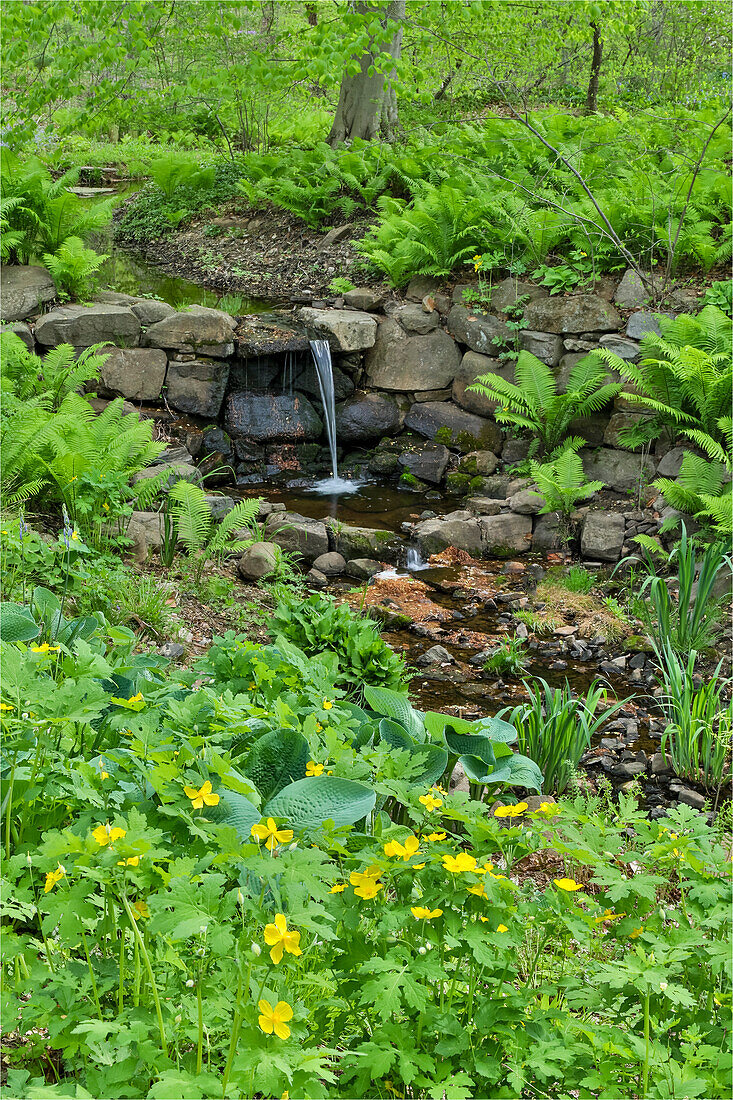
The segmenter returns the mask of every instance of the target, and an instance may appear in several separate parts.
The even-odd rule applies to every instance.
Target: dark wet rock
[[[277,569],[280,547],[273,542],[258,542],[249,547],[242,555],[238,563],[238,572],[243,579],[255,581],[271,574]]]
[[[182,312],[177,312],[150,326],[144,334],[142,340],[143,346],[160,348],[207,357],[224,358],[233,355],[235,322],[230,315],[222,311],[202,306],[193,306]]]
[[[479,451],[470,452],[461,458],[459,464],[459,470],[471,476],[489,477],[494,474],[499,465],[499,461],[495,453],[489,450]]]
[[[206,418],[216,419],[220,412],[229,376],[229,364],[218,360],[194,360],[180,362],[175,359],[169,363],[166,379],[167,399],[170,405],[177,410]]]
[[[315,398],[320,405],[322,398],[316,370],[312,360],[304,370],[297,374],[293,380],[292,388]],[[354,384],[350,377],[336,365],[332,366],[335,402],[342,401],[350,397],[354,392]]]
[[[417,666],[422,668],[447,663],[456,663],[451,654],[442,645],[434,645],[424,653],[416,658],[415,663]]]
[[[292,512],[273,512],[265,521],[265,536],[286,551],[297,554],[312,564],[321,554],[326,554],[330,550],[328,531],[323,522]]]
[[[627,430],[642,428],[652,418],[648,415],[629,411],[616,411],[611,415],[603,436],[603,442],[607,447],[616,448],[622,446],[622,439]],[[624,445],[624,449],[639,453],[641,446],[631,448]]]
[[[435,484],[440,484],[447,468],[450,454],[447,448],[441,444],[426,445],[418,450],[402,454],[399,458],[399,463],[416,477],[423,481]]]
[[[370,385],[375,388],[392,391],[414,392],[420,390],[440,389],[452,384],[461,360],[461,354],[454,340],[440,328],[423,335],[409,336],[394,318],[388,318],[379,324],[374,345],[367,353],[365,365]]]
[[[225,406],[225,428],[231,436],[244,438],[256,442],[267,442],[279,440],[305,441],[319,439],[323,431],[323,425],[318,414],[306,397],[297,394],[293,396],[239,392],[229,393]]]
[[[560,334],[571,333],[581,333],[592,330],[596,332],[616,331],[621,327],[622,319],[613,306],[598,295],[588,294],[563,297],[551,297],[530,302],[524,310],[524,319],[529,330]]]
[[[40,266],[8,265],[3,264],[0,268],[0,320],[10,322],[19,321],[39,313],[43,305],[56,299],[57,292],[52,277],[46,269]]]
[[[510,332],[503,321],[493,315],[470,309],[462,305],[455,305],[448,314],[447,323],[448,331],[461,343],[468,346],[472,351],[487,355],[494,353],[510,340]]]
[[[380,562],[369,558],[356,558],[346,562],[345,571],[347,575],[358,580],[367,580],[382,570],[382,566]]]
[[[368,468],[371,473],[378,474],[384,476],[391,476],[400,472],[402,468],[399,461],[399,456],[393,453],[387,452],[378,452],[369,459]]]
[[[508,474],[494,474],[482,478],[482,482],[480,495],[485,497],[502,501],[506,500],[508,487],[512,479]]]
[[[667,452],[660,461],[656,472],[657,476],[671,479],[676,478],[680,471],[684,456],[687,452],[686,448],[677,446]]]
[[[336,407],[336,426],[338,439],[358,443],[380,439],[386,435],[393,435],[400,431],[404,418],[396,399],[386,394],[360,392]]]
[[[439,288],[440,284],[438,280],[433,276],[421,275],[416,275],[410,281],[405,292],[405,296],[409,301],[418,302],[422,302],[425,296],[434,294]]]
[[[218,427],[209,427],[203,431],[200,452],[204,454],[218,453],[227,458],[231,456],[233,452],[233,446],[232,441],[228,434],[222,429]]]
[[[504,443],[501,450],[501,455],[503,462],[507,465],[512,465],[519,462],[522,462],[528,457],[531,444],[531,440],[527,438],[509,438]]]
[[[317,569],[313,567],[306,573],[306,579],[311,587],[319,589],[326,588],[328,584],[328,577]]]
[[[166,377],[167,359],[165,352],[158,349],[130,348],[117,348],[110,345],[101,350],[107,357],[100,371],[101,392],[122,396],[139,401],[154,401],[159,398]]]
[[[670,784],[670,791],[678,801],[699,810],[703,809],[705,804],[705,796],[695,790],[675,781]]]
[[[129,346],[138,345],[141,330],[140,321],[129,307],[101,304],[88,306],[70,305],[59,307],[44,315],[35,325],[35,338],[39,344],[49,348],[66,342],[80,348],[107,342]]]
[[[468,350],[463,357],[452,386],[452,395],[454,402],[467,411],[480,416],[490,416],[498,406],[498,402],[468,388],[479,376],[494,375],[514,383],[515,370],[513,361],[506,362]]]
[[[405,419],[405,426],[432,440],[440,433],[440,442],[468,451],[483,447],[496,452],[501,446],[502,434],[495,422],[469,413],[450,403],[444,402],[426,402],[412,405]]]
[[[528,351],[543,362],[550,366],[555,366],[559,363],[563,349],[563,340],[559,334],[526,329],[519,332],[519,345],[521,350]]]
[[[319,556],[313,563],[313,567],[328,577],[339,575],[345,571],[346,565],[346,560],[343,555],[337,552],[330,551]]]

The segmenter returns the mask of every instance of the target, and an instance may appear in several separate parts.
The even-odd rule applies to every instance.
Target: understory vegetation
[[[46,0],[3,7],[0,257],[18,279],[0,338],[0,991],[3,1087],[11,1100],[681,1100],[724,1100],[732,1090],[731,1015],[733,689],[724,620],[730,609],[733,521],[730,156],[730,9],[719,0],[539,0],[530,7],[502,0],[265,2]],[[455,543],[434,576],[406,582],[436,596],[431,620],[369,602],[370,577],[396,582],[379,558],[392,533],[350,528],[365,557],[342,558],[338,585],[293,551],[285,506],[224,488],[239,445],[204,416],[182,424],[97,396],[111,345],[41,347],[38,316],[58,304],[90,301],[102,285],[103,246],[182,248],[186,232],[206,239],[223,310],[239,316],[249,301],[223,246],[262,244],[271,267],[305,241],[320,250],[312,273],[334,297],[375,288],[391,309],[414,276],[437,277],[446,312],[488,313],[499,282],[511,276],[516,293],[489,353],[502,370],[477,376],[465,396],[495,402],[496,445],[442,426],[425,446],[447,474],[448,492],[488,492],[489,515],[455,511],[487,547],[486,519],[519,520],[521,555],[541,523],[552,551],[485,565],[486,599],[441,577],[480,564]],[[627,272],[639,307],[655,314],[632,362],[616,353],[631,341],[571,329],[572,368],[552,367],[522,347],[528,278],[550,292],[612,296]],[[612,453],[639,464],[638,486],[623,494],[588,476],[594,448],[574,432],[611,405],[629,415]],[[591,499],[622,532],[603,560],[571,561]],[[410,517],[447,517],[387,432],[372,454],[426,498]],[[455,396],[456,375],[443,388],[376,395],[401,424],[411,403]],[[419,339],[446,338],[422,281],[409,291]],[[678,475],[645,480],[644,459],[684,447]],[[203,464],[167,462],[189,430]],[[351,355],[341,380],[367,386],[359,357]],[[195,360],[164,342],[163,371]],[[406,625],[432,650],[398,652]],[[261,580],[245,583],[244,557],[260,553]],[[335,510],[324,545],[346,547]],[[652,804],[648,789],[661,780],[675,793]],[[423,439],[404,432],[410,456],[424,457]],[[665,521],[645,524],[644,491]],[[47,275],[46,300],[24,299]],[[270,468],[272,452],[261,446],[252,462]],[[290,396],[302,363],[290,352]],[[327,230],[339,230],[338,251],[323,246]]]

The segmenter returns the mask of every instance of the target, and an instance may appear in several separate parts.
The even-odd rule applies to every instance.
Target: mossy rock
[[[419,492],[425,492],[428,488],[427,484],[423,482],[408,471],[404,471],[400,477],[398,483],[398,487],[412,491]]]
[[[373,605],[369,610],[369,617],[379,622],[388,630],[396,630],[408,628],[411,624],[412,620],[410,616],[401,612],[397,612],[391,608],[383,605]]]
[[[632,635],[624,640],[623,645],[625,651],[637,653],[646,653],[650,654],[654,653],[654,647],[650,640],[646,637],[641,635]]]
[[[476,457],[473,454],[460,460],[459,465],[459,469],[463,474],[474,476],[478,475],[478,466]]]
[[[448,492],[459,494],[465,494],[469,492],[471,485],[471,479],[468,474],[458,471],[452,471],[446,477],[446,488]]]

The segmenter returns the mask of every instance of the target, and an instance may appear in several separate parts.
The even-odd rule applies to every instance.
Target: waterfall
[[[429,567],[429,563],[424,560],[419,550],[415,547],[408,547],[406,557],[406,569],[411,572],[420,570]]]
[[[316,369],[323,407],[330,452],[333,478],[335,482],[338,478],[337,461],[335,412],[335,399],[333,373],[330,346],[327,340],[319,339],[309,341]]]

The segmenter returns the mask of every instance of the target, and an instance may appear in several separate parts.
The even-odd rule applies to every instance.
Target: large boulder
[[[433,554],[441,552],[451,546],[463,550],[476,557],[480,556],[483,546],[482,541],[481,528],[477,519],[467,511],[442,518],[428,519],[416,525],[415,536],[420,552],[426,558]]]
[[[600,480],[605,485],[617,492],[624,493],[635,490],[641,481],[648,482],[655,476],[656,464],[650,455],[635,455],[630,452],[603,447],[597,450],[581,452],[584,472],[588,480]]]
[[[280,547],[273,542],[257,542],[244,551],[238,563],[238,572],[243,579],[250,581],[256,581],[273,573],[277,569]]]
[[[172,306],[165,302],[152,299],[136,299],[132,302],[130,307],[139,319],[143,326],[148,326],[161,321],[174,314],[177,311]]]
[[[168,350],[217,358],[225,358],[232,355],[234,351],[233,335],[236,326],[232,316],[222,311],[201,306],[191,306],[186,311],[173,313],[149,327],[143,337],[142,342],[144,346],[162,348]]]
[[[394,310],[392,315],[409,334],[423,335],[437,328],[439,323],[439,315],[435,310],[427,311],[419,304],[408,302]]]
[[[447,468],[450,457],[450,453],[446,447],[440,444],[427,445],[419,450],[402,454],[399,458],[400,465],[420,480],[434,484],[440,484]]]
[[[501,312],[506,312],[515,306],[519,298],[526,299],[532,301],[549,296],[549,291],[545,288],[529,282],[522,281],[510,276],[498,283],[491,291],[491,309]]]
[[[229,363],[209,359],[205,360],[173,361],[169,363],[166,381],[167,387],[167,399],[170,405],[177,410],[206,418],[217,418],[220,412],[229,376]]]
[[[46,269],[38,266],[1,265],[0,270],[0,321],[18,321],[40,312],[43,305],[55,299],[57,292],[52,278]]]
[[[394,318],[387,318],[378,327],[374,346],[368,351],[365,364],[370,385],[374,388],[399,392],[441,389],[452,383],[461,360],[461,354],[454,340],[440,328],[423,335],[409,336]]]
[[[590,332],[607,332],[619,330],[623,322],[615,308],[599,295],[588,294],[565,297],[551,297],[530,302],[524,310],[524,318],[528,329],[558,334]]]
[[[331,538],[334,548],[348,561],[362,558],[395,561],[401,552],[402,543],[399,537],[389,531],[346,525],[329,518],[325,523],[331,532]]]
[[[632,449],[638,452],[642,447],[629,448],[622,444],[621,439],[626,431],[637,428],[643,428],[645,422],[648,422],[651,418],[650,414],[645,414],[638,411],[640,407],[638,405],[633,406],[637,411],[614,411],[609,420],[604,433],[603,442],[607,447],[616,448]]]
[[[139,401],[154,401],[158,399],[166,377],[167,359],[165,352],[158,349],[130,348],[116,348],[111,346],[102,350],[108,356],[100,372],[101,388],[106,392]]]
[[[465,451],[480,449],[498,451],[502,441],[502,433],[495,422],[467,412],[448,402],[424,402],[412,405],[405,419],[405,426],[429,439],[435,439],[437,434],[441,434],[440,442],[458,446]]]
[[[459,342],[468,346],[471,350],[486,355],[494,354],[499,347],[510,340],[510,332],[505,323],[495,316],[475,311],[461,305],[455,305],[448,314],[447,323],[448,331],[454,335]]]
[[[504,362],[469,350],[463,357],[452,387],[452,398],[455,403],[468,412],[485,417],[491,416],[500,403],[468,388],[479,377],[485,375],[494,375],[514,383],[514,363],[510,361]]]
[[[373,311],[378,309],[382,306],[384,299],[384,295],[378,291],[367,287],[356,287],[344,294],[344,304],[350,308],[361,311]]]
[[[166,475],[161,492],[170,489],[178,480],[183,480],[200,485],[202,481],[202,476],[198,467],[189,462],[169,461],[171,462],[159,462],[140,471],[133,478],[133,483],[150,480],[162,474]]]
[[[139,320],[130,307],[110,304],[97,304],[89,306],[71,305],[59,307],[43,316],[36,324],[35,337],[38,343],[47,347],[53,347],[66,342],[80,349],[96,344],[106,342],[130,347],[138,344],[141,328]]]
[[[294,389],[316,399],[321,403],[322,397],[319,379],[312,360],[293,378],[292,385],[288,389]],[[332,375],[335,401],[343,401],[354,393],[354,384],[350,377],[336,365],[332,365]]]
[[[560,335],[547,332],[528,330],[522,330],[519,334],[519,345],[521,350],[527,351],[551,367],[559,363],[563,350],[563,341]]]
[[[532,520],[531,515],[521,515],[510,512],[479,518],[484,552],[488,557],[503,557],[526,552],[531,548]]]
[[[607,334],[600,337],[599,342],[599,347],[609,350],[625,361],[635,362],[639,355],[639,344],[635,341],[617,334]]]
[[[329,540],[327,528],[323,522],[292,512],[273,512],[267,518],[265,524],[265,535],[268,540],[275,543],[285,551],[297,554],[309,563],[329,551]]]
[[[386,435],[393,435],[400,431],[404,419],[404,415],[393,397],[380,393],[358,393],[336,407],[336,424],[337,438],[348,443],[360,443],[379,439]]]
[[[650,293],[637,272],[628,267],[621,280],[614,295],[614,302],[622,308],[627,309],[636,309],[647,304],[650,299]]]
[[[371,348],[375,342],[377,330],[377,321],[367,313],[355,310],[317,309],[310,307],[302,307],[298,314],[310,337],[326,339],[334,350],[345,352],[353,352]]]
[[[129,519],[125,533],[127,538],[131,540],[133,553],[137,561],[143,562],[151,549],[160,550],[163,540],[163,516],[161,512],[139,511],[133,511]]]
[[[650,312],[641,310],[634,313],[629,317],[626,329],[626,338],[634,340],[640,340],[645,334],[650,333],[661,335],[661,331],[658,320],[659,315],[671,318],[675,316],[673,313],[665,312]]]
[[[625,528],[625,521],[622,514],[608,512],[592,511],[587,513],[583,521],[581,532],[581,553],[586,558],[606,562],[617,562],[620,558],[624,540]]]
[[[671,478],[676,478],[680,471],[687,449],[680,446],[675,446],[668,451],[661,459],[657,468],[656,474],[658,477]]]
[[[260,394],[245,392],[232,392],[227,398],[225,405],[225,427],[230,436],[244,438],[254,442],[267,442],[281,440],[304,442],[320,439],[323,431],[323,424],[318,414],[306,397],[297,394],[293,396],[286,395]]]

